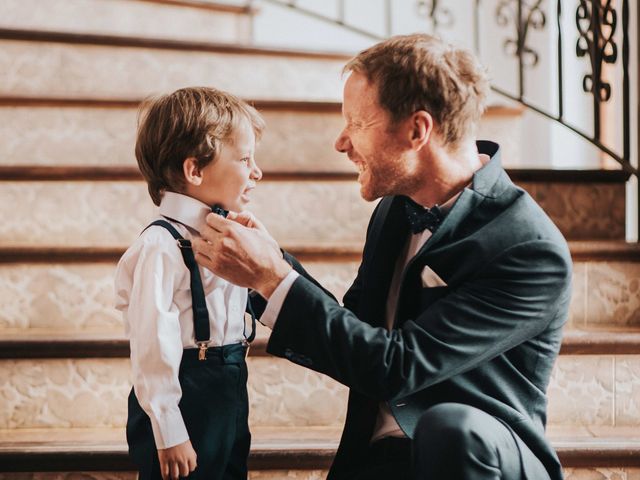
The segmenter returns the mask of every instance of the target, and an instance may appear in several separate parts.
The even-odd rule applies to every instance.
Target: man
[[[344,88],[343,114],[346,124],[335,144],[358,167],[362,198],[372,200],[382,197],[371,218],[358,276],[345,296],[343,308],[308,277],[294,272],[258,221],[244,222],[255,229],[210,214],[204,240],[194,244],[199,262],[234,283],[252,288],[269,300],[261,320],[273,328],[267,351],[328,375],[350,387],[348,412],[340,445],[329,474],[330,479],[377,479],[400,478],[441,479],[562,479],[562,472],[556,454],[544,438],[547,384],[561,343],[561,331],[567,317],[570,297],[571,262],[565,239],[527,193],[513,185],[500,165],[499,146],[490,142],[475,142],[477,125],[483,111],[488,87],[484,71],[470,54],[424,34],[391,38],[360,53],[344,67],[350,74]]]

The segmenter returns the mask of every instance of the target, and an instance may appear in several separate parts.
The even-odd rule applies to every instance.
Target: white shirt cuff
[[[162,418],[154,418],[154,416],[150,416],[151,424],[157,449],[166,449],[183,443],[190,439],[179,408],[176,405],[175,409],[169,409],[162,413]]]
[[[293,284],[300,275],[295,270],[291,270],[283,280],[279,284],[272,294],[262,315],[260,318],[260,322],[264,325],[272,329],[274,326],[282,308],[284,302]]]

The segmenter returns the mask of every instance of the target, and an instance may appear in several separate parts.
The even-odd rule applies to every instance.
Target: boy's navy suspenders
[[[199,360],[205,360],[209,342],[210,342],[210,331],[209,314],[206,304],[202,281],[200,275],[197,263],[191,247],[191,242],[180,235],[178,231],[166,220],[156,220],[144,229],[154,226],[160,226],[168,230],[177,242],[183,257],[184,262],[190,273],[190,282],[194,323],[194,328],[196,343],[199,350],[198,356]],[[248,354],[249,344],[254,340],[256,333],[256,318],[252,308],[249,296],[248,295],[247,300],[246,312],[250,314],[252,319],[252,330],[250,336],[245,338],[246,354]]]

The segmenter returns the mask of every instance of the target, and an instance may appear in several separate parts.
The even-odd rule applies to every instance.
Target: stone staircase
[[[323,284],[340,297],[356,273],[368,218],[374,206],[361,200],[351,164],[331,148],[342,123],[340,115],[340,68],[349,55],[277,50],[250,45],[251,9],[198,0],[51,0],[45,12],[39,0],[4,0],[0,26],[0,240],[0,479],[134,479],[125,444],[126,396],[130,388],[128,350],[120,316],[113,307],[112,277],[118,257],[156,213],[134,164],[133,149],[137,103],[148,94],[164,92],[188,85],[211,85],[231,91],[254,103],[266,118],[268,128],[256,157],[265,173],[250,206],[285,248],[294,253]],[[624,243],[625,174],[619,171],[553,171],[524,169],[518,158],[521,110],[492,106],[483,120],[481,135],[501,142],[511,177],[537,199],[569,239],[575,266],[571,318],[549,391],[549,434],[570,479],[640,479],[640,320],[640,247]],[[254,438],[250,460],[251,479],[323,479],[336,448],[346,408],[346,388],[323,376],[265,354],[267,331],[261,329],[249,359],[250,420]]]

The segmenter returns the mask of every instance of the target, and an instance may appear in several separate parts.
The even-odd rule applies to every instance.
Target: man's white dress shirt
[[[182,393],[178,378],[183,348],[196,348],[193,320],[190,284],[190,275],[176,241],[164,227],[152,226],[143,232],[125,253],[118,264],[115,277],[116,308],[123,313],[125,329],[130,341],[133,382],[136,396],[143,410],[149,415],[157,448],[162,450],[187,441],[189,437],[178,406]],[[238,343],[244,340],[244,314],[247,301],[247,289],[236,286],[200,267],[200,272],[210,321],[211,347]],[[195,238],[205,222],[206,215],[211,212],[210,207],[191,197],[171,192],[165,192],[160,207],[160,216],[171,223],[185,239]]]

